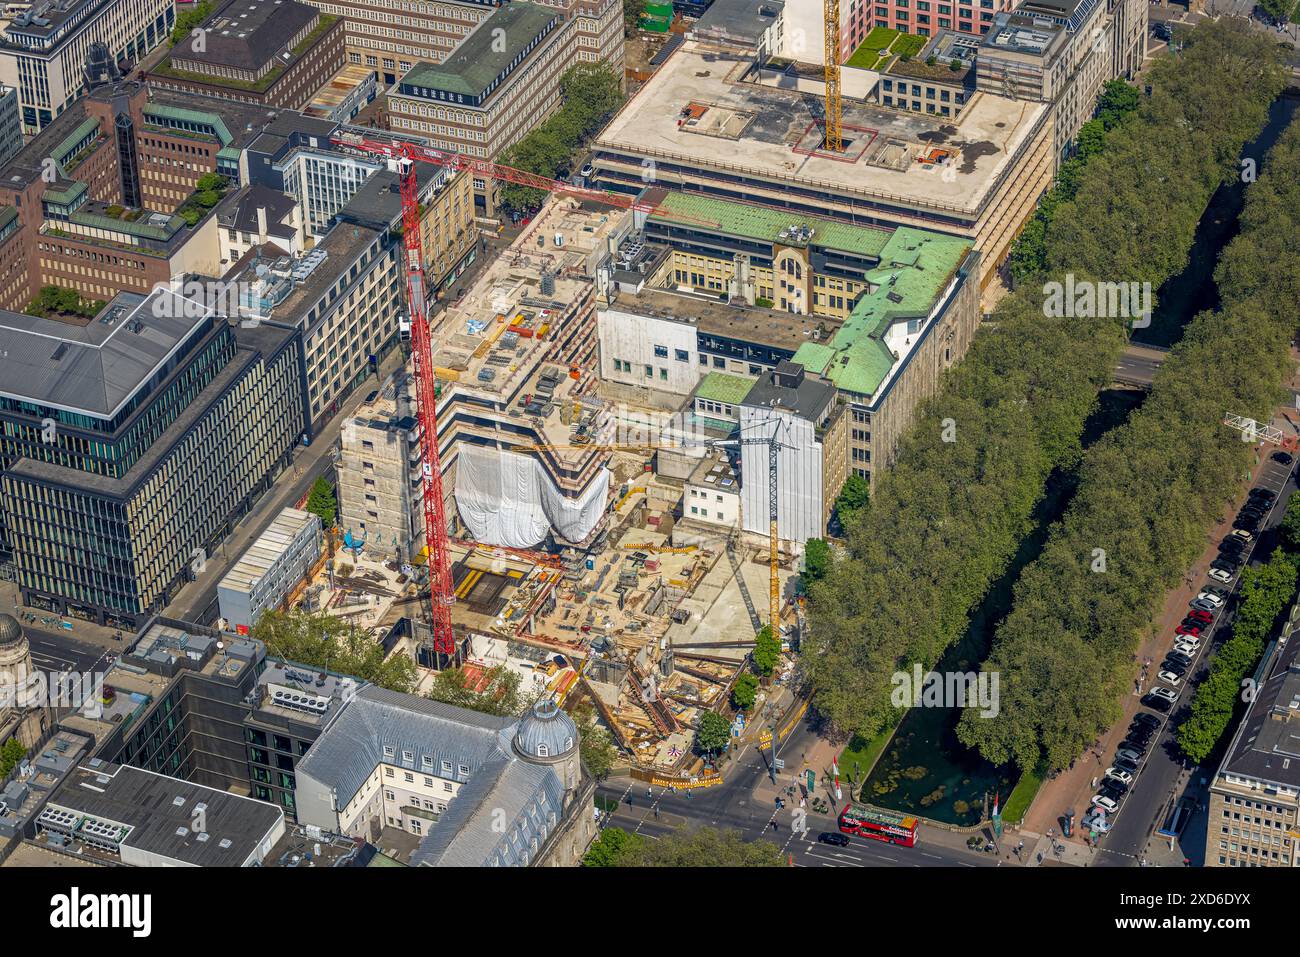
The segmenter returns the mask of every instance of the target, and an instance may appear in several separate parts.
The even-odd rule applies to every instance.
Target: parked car
[[[1120,747],[1116,753],[1116,763],[1124,761],[1128,761],[1136,765],[1140,763],[1144,755],[1144,752],[1130,747]]]
[[[1156,687],[1150,691],[1148,697],[1153,697],[1167,702],[1171,704],[1177,701],[1178,694],[1170,689]]]
[[[1220,554],[1239,554],[1247,549],[1247,542],[1239,538],[1229,536],[1221,542],[1218,549]]]
[[[1243,529],[1253,533],[1259,530],[1260,520],[1252,516],[1240,516],[1234,520],[1233,529]]]
[[[1211,568],[1208,573],[1209,577],[1217,581],[1225,583],[1231,582],[1235,576],[1219,568]]]
[[[1221,602],[1218,604],[1212,604],[1208,599],[1197,598],[1190,603],[1190,607],[1201,610],[1213,611],[1221,607]]]
[[[1139,766],[1136,761],[1132,761],[1126,758],[1121,758],[1117,756],[1113,763],[1114,767],[1132,773],[1136,773]]]
[[[1199,637],[1201,630],[1200,625],[1189,625],[1184,623],[1179,625],[1175,630],[1175,634],[1183,636]]]
[[[1157,697],[1153,693],[1149,693],[1141,699],[1144,705],[1166,714],[1172,707],[1172,702],[1162,697]]]
[[[1099,794],[1112,799],[1119,803],[1129,791],[1129,786],[1111,778],[1103,778],[1098,787]]]
[[[1181,678],[1187,672],[1188,665],[1180,661],[1167,657],[1161,664],[1162,672],[1167,671]]]
[[[1181,677],[1168,669],[1165,669],[1158,672],[1158,679],[1173,687],[1177,687],[1181,682]]]
[[[1209,605],[1211,610],[1216,610],[1222,606],[1227,596],[1227,592],[1214,586],[1207,586],[1202,589],[1194,600],[1196,602],[1202,602]]]
[[[1169,652],[1166,657],[1166,661],[1174,661],[1189,667],[1194,660],[1194,656],[1187,653],[1176,648],[1175,650]]]
[[[1276,500],[1278,494],[1273,491],[1259,486],[1250,491],[1248,497],[1252,499],[1258,499],[1262,501],[1269,502]]]
[[[1133,781],[1133,774],[1123,769],[1112,766],[1105,771],[1105,776],[1118,781],[1126,785],[1131,785]]]
[[[1099,834],[1107,833],[1114,826],[1108,821],[1104,812],[1099,808],[1094,807],[1081,820],[1081,826],[1086,829]]]
[[[1099,794],[1092,797],[1091,804],[1102,809],[1108,813],[1113,813],[1118,810],[1119,802],[1112,798],[1104,795]]]
[[[1271,457],[1274,461],[1284,465],[1291,465],[1294,460],[1290,454],[1282,451],[1274,453]]]
[[[1186,656],[1189,660],[1194,660],[1199,651],[1199,643],[1179,642],[1174,645],[1173,651],[1169,654],[1180,654]]]
[[[1125,740],[1133,742],[1140,747],[1144,748],[1148,746],[1155,733],[1154,729],[1143,727],[1130,729]]]
[[[1160,718],[1148,712],[1138,712],[1133,719],[1133,725],[1141,724],[1151,728],[1156,728],[1160,726],[1162,722]]]
[[[580,175],[585,179],[590,179],[594,173],[594,167],[589,163],[583,166],[580,171]]]
[[[1207,624],[1213,621],[1213,615],[1208,612],[1200,610],[1191,610],[1188,615],[1187,618]]]

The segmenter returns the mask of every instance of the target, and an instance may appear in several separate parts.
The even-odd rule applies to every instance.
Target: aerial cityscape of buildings
[[[1300,687],[1295,395],[1294,321],[1275,316],[1296,254],[1286,246],[1300,68],[1285,16],[1134,0],[32,0],[0,9],[0,867],[592,867],[597,866],[1300,867]],[[1125,440],[1175,397],[1161,428],[1182,416],[1218,436],[1173,449],[1218,485],[1166,478],[1141,523],[1095,476],[1137,460]],[[1236,389],[1224,410],[1177,381],[1220,314],[1250,323],[1252,345],[1212,346],[1268,379],[1251,392],[1238,365],[1196,377]],[[1148,563],[1143,600],[1050,584],[1111,563],[1115,581]],[[1111,509],[1117,542],[1080,538],[1088,512]],[[1051,311],[1048,278],[1088,292]],[[1257,245],[1271,279],[1241,264]]]

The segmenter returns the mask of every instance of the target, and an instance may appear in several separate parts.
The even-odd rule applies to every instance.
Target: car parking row
[[[1104,775],[1081,825],[1099,835],[1111,830],[1115,817],[1144,767],[1151,745],[1160,739],[1168,719],[1211,636],[1221,617],[1241,569],[1246,565],[1257,542],[1257,537],[1291,474],[1291,455],[1278,451],[1261,473],[1261,484],[1250,491],[1247,501],[1234,519],[1231,531],[1220,542],[1218,555],[1207,573],[1214,583],[1207,583],[1190,602],[1188,613],[1176,628],[1171,645],[1156,674],[1158,684],[1142,696],[1141,703],[1148,710],[1138,711]]]

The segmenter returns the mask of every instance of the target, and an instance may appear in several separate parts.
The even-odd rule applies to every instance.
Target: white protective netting
[[[531,548],[543,541],[548,530],[553,528],[559,537],[574,542],[585,540],[602,516],[607,500],[610,475],[608,469],[602,467],[578,499],[566,498],[549,478],[540,462],[529,456],[465,443],[459,450],[455,496],[460,515],[476,541],[484,544],[520,548]]]

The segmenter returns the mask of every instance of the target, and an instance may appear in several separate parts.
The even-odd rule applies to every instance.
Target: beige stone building
[[[1205,867],[1295,867],[1300,864],[1296,849],[1300,836],[1300,642],[1293,634],[1274,654],[1252,701],[1211,784],[1205,848]]]
[[[427,138],[434,147],[484,159],[494,159],[550,116],[561,104],[560,78],[572,65],[605,61],[621,79],[623,67],[622,7],[611,0],[576,0],[560,5],[519,1],[497,9],[447,57],[416,63],[387,94],[392,130],[413,133]],[[474,183],[487,211],[493,209],[488,183],[480,179]]]
[[[989,286],[1023,224],[1031,217],[1055,170],[1050,105],[978,91],[954,118],[897,110],[854,99],[843,100],[844,152],[833,155],[822,149],[819,99],[804,91],[763,85],[753,56],[720,51],[689,40],[676,50],[595,139],[593,164],[599,186],[637,194],[649,183],[723,199],[780,208],[794,220],[801,215],[828,218],[858,226],[909,227],[946,233],[972,241],[980,256],[979,289]]]

